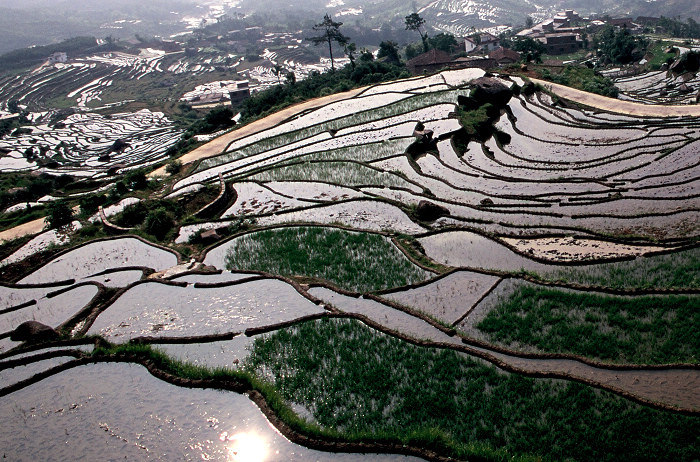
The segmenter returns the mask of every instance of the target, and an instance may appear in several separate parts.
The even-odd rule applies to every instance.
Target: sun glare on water
[[[225,438],[231,443],[228,450],[230,462],[263,462],[267,460],[268,450],[265,440],[260,435],[253,433],[239,433],[232,436]]]

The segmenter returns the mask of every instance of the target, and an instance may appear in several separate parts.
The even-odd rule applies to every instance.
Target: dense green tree
[[[625,27],[618,30],[611,26],[608,26],[594,37],[593,45],[598,51],[600,57],[609,62],[621,64],[627,64],[631,62],[642,58],[648,45],[648,41],[643,37],[634,37]]]
[[[687,52],[680,56],[678,65],[674,68],[674,72],[680,73],[687,72],[697,72],[700,68],[700,51],[691,50]]]
[[[458,43],[454,35],[447,33],[440,33],[430,38],[429,41],[430,48],[441,50],[451,54],[454,53],[458,46]]]
[[[662,16],[661,17],[657,24],[670,35],[674,37],[685,38],[693,38],[697,39],[700,38],[700,25],[696,20],[691,17],[689,17],[685,23],[679,20]]]
[[[213,127],[220,128],[226,128],[235,125],[235,123],[232,119],[234,114],[231,108],[224,106],[218,106],[210,111],[205,117],[206,123]]]
[[[19,104],[17,100],[13,99],[9,101],[8,100],[7,107],[9,112],[14,113],[19,113],[20,111]]]
[[[166,172],[171,175],[175,175],[179,173],[182,169],[182,165],[181,161],[177,160],[171,160],[166,166]]]
[[[407,45],[405,49],[405,53],[407,61],[408,60],[410,60],[424,52],[423,51],[423,48],[421,44],[417,42],[417,43]]]
[[[398,43],[391,41],[382,41],[380,45],[378,53],[378,58],[386,58],[386,61],[397,64],[400,62],[398,47]]]
[[[304,100],[336,92],[345,91],[359,86],[411,76],[403,65],[380,61],[374,61],[371,52],[363,51],[353,67],[348,65],[336,70],[323,73],[311,72],[308,77],[291,85],[274,86],[264,91],[256,93],[242,103],[241,112],[245,121],[258,116]]]
[[[139,169],[130,171],[126,176],[125,181],[129,188],[133,190],[138,190],[145,189],[148,185],[148,180],[146,176],[144,171]]]
[[[53,229],[61,227],[71,223],[73,216],[73,211],[66,201],[59,201],[51,202],[47,207],[47,212],[46,221],[49,227]]]
[[[546,52],[546,47],[539,41],[529,37],[513,40],[512,49],[519,52],[525,56],[527,61],[541,62],[541,55]]]
[[[366,48],[364,48],[360,51],[360,55],[359,60],[363,62],[370,62],[374,60],[374,56],[372,52]]]
[[[278,83],[279,84],[281,84],[281,74],[284,69],[284,67],[278,64],[275,64],[272,69],[273,74],[277,77]]]
[[[174,220],[171,214],[163,207],[160,207],[148,213],[145,220],[143,228],[145,232],[154,236],[158,239],[161,240],[174,228]]]
[[[327,43],[329,48],[329,53],[331,61],[331,67],[333,71],[335,70],[332,46],[334,42],[344,46],[349,42],[349,37],[347,37],[340,32],[340,27],[344,23],[333,21],[330,16],[326,14],[323,21],[313,26],[313,30],[317,32],[321,32],[321,35],[308,38],[315,46],[322,44]]]
[[[80,211],[82,215],[86,216],[90,216],[95,214],[100,206],[106,203],[107,197],[103,194],[99,195],[90,195],[81,197],[79,201]]]
[[[148,213],[148,208],[142,200],[124,209],[122,213],[118,215],[115,221],[119,226],[128,227],[133,227],[142,224]]]

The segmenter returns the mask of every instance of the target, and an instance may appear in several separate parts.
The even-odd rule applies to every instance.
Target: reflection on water
[[[102,335],[112,341],[124,341],[137,336],[147,335],[184,336],[209,335],[214,333],[239,332],[251,327],[265,326],[323,312],[321,308],[302,296],[289,284],[275,279],[263,279],[231,286],[214,288],[174,287],[157,283],[142,284],[130,289],[105,311],[101,313],[88,333]]]
[[[408,460],[396,455],[338,454],[311,450],[291,442],[275,430],[253,402],[243,395],[211,389],[186,389],[169,384],[152,377],[143,366],[124,364],[95,364],[73,368],[13,393],[0,400],[0,416],[2,423],[0,434],[0,447],[7,460],[155,460],[189,460],[278,462],[287,461],[380,461]]]
[[[248,433],[244,432],[238,433],[232,436],[228,436],[228,432],[224,432],[220,437],[221,441],[231,442],[228,451],[232,461],[237,462],[265,462],[268,454],[268,442],[260,435],[253,432]]]

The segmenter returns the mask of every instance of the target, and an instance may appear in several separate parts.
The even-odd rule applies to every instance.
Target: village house
[[[56,52],[49,56],[48,60],[49,64],[64,63],[66,63],[68,58],[67,57],[67,53],[65,52]]]
[[[500,46],[500,39],[489,33],[481,33],[473,37],[467,37],[465,40],[465,50],[467,53],[478,52],[482,52],[487,53],[494,50]]]
[[[447,53],[438,49],[433,49],[408,61],[405,65],[413,75],[431,74],[446,69],[459,69],[474,68],[489,69],[497,66],[496,60],[485,57],[466,57],[455,59]]]
[[[523,38],[528,37],[539,41],[545,45],[547,54],[553,55],[573,53],[583,48],[582,34],[586,29],[579,24],[583,19],[573,10],[565,10],[554,17],[543,22],[529,29],[523,30],[516,35]]]
[[[545,45],[547,54],[553,55],[573,53],[583,48],[583,42],[579,34],[568,32],[561,33],[547,34],[544,37],[536,38]]]
[[[497,65],[502,66],[510,65],[521,61],[521,55],[517,52],[513,50],[501,47],[500,47],[489,53],[488,57],[496,61]]]
[[[241,81],[237,83],[236,88],[230,89],[229,92],[230,100],[233,107],[241,103],[250,97],[249,81]]]

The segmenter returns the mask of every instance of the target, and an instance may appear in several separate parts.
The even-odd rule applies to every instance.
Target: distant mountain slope
[[[405,16],[417,10],[426,19],[429,26],[458,35],[465,35],[470,32],[471,27],[486,28],[498,25],[523,25],[528,15],[537,20],[547,18],[564,9],[572,8],[584,15],[593,13],[617,16],[640,16],[692,17],[700,21],[700,1],[696,0],[415,0],[411,2],[399,0],[308,0],[300,4],[291,0],[241,0],[241,10],[249,12],[256,12],[262,15],[268,15],[272,12],[281,13],[287,11],[294,15],[313,14],[320,19],[325,12],[346,23],[353,23],[357,21],[366,26],[377,27],[385,23],[399,24]]]
[[[138,34],[143,36],[166,35],[184,29],[180,21],[184,15],[197,13],[200,9],[195,6],[195,0],[150,0],[146,2],[138,0],[26,0],[0,0],[0,53],[35,45],[43,45],[58,42],[72,37],[89,35],[101,38],[111,35],[120,38],[128,38]]]

